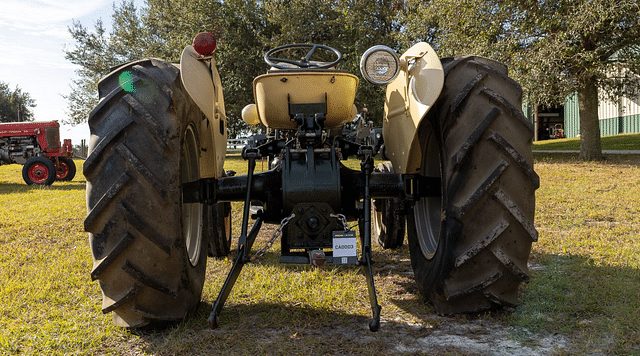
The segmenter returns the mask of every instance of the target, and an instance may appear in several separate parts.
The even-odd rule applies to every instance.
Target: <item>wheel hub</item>
[[[417,232],[419,245],[425,258],[429,260],[433,258],[438,248],[441,230],[442,214],[442,196],[435,197],[424,197],[415,203],[413,211],[414,214],[415,226]],[[441,177],[440,159],[434,159],[434,157],[440,157],[437,141],[432,131],[427,140],[426,151],[424,155],[423,170],[422,175],[429,177]]]
[[[202,228],[203,204],[199,203],[183,203],[182,210],[182,216],[183,234],[185,241],[185,245],[190,263],[194,266],[198,264],[202,250]],[[198,147],[193,127],[189,126],[186,130],[182,147],[181,160],[181,179],[183,183],[195,181],[199,179]]]
[[[38,164],[34,164],[29,170],[28,175],[31,180],[36,183],[41,183],[45,181],[47,179],[48,175],[48,170],[44,165]]]

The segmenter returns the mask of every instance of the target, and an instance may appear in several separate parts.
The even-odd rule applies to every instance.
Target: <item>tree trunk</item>
[[[598,115],[598,94],[595,76],[592,76],[587,79],[582,87],[578,91],[578,97],[580,124],[581,146],[579,159],[587,161],[603,159],[600,138],[600,131]]]

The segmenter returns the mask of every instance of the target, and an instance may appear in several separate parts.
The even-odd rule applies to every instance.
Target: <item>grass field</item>
[[[640,134],[620,134],[622,135],[609,136],[603,137],[601,141],[603,151],[604,150],[640,150]],[[580,150],[580,138],[570,138],[566,139],[561,139],[547,140],[534,142],[533,150],[552,150],[556,151],[561,150]]]
[[[86,232],[82,231],[85,209],[84,195],[85,181],[78,161],[78,174],[72,182],[56,183],[49,187],[28,187],[22,180],[19,165],[0,166],[0,354],[45,355],[49,354],[178,355],[220,354],[250,355],[263,354],[385,354],[394,349],[383,336],[392,336],[400,344],[428,335],[448,323],[487,322],[502,324],[513,339],[524,345],[533,345],[543,335],[558,334],[570,342],[569,348],[555,350],[555,354],[640,354],[640,233],[640,156],[609,156],[605,162],[586,163],[575,161],[575,155],[536,155],[535,168],[541,178],[541,186],[537,193],[536,226],[540,234],[530,259],[532,279],[523,289],[522,302],[515,311],[470,316],[438,317],[432,307],[422,301],[413,282],[407,246],[393,252],[374,248],[376,284],[384,322],[380,333],[372,334],[365,329],[370,316],[365,278],[359,269],[345,267],[313,268],[278,264],[279,246],[275,244],[260,263],[245,267],[221,315],[222,327],[212,331],[205,326],[210,307],[231,265],[231,260],[209,259],[202,301],[195,315],[186,322],[163,331],[130,331],[113,327],[110,315],[101,314],[101,296],[97,282],[90,282],[91,259]],[[243,163],[236,158],[228,160],[228,167],[241,172]],[[259,249],[270,236],[272,229],[262,233],[255,245]],[[436,349],[432,353],[463,355],[454,348]],[[238,234],[239,207],[236,203],[234,237]]]

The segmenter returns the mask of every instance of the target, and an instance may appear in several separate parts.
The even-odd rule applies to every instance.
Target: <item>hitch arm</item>
[[[364,208],[362,220],[363,224],[363,252],[362,260],[359,262],[364,265],[364,270],[367,280],[368,291],[373,317],[369,324],[370,331],[375,332],[379,330],[380,324],[381,305],[378,305],[371,264],[372,264],[371,239],[371,225],[372,203],[370,188],[371,173],[373,172],[373,148],[370,146],[362,146],[359,155],[362,155],[361,169],[365,177],[363,208]]]
[[[263,221],[260,213],[258,215],[251,231],[247,234],[251,197],[251,188],[254,175],[255,165],[255,161],[258,155],[257,152],[252,151],[247,154],[249,161],[247,180],[247,190],[243,214],[242,229],[238,244],[238,252],[232,268],[228,275],[222,288],[214,304],[208,320],[209,327],[213,329],[219,325],[219,314],[230,293],[232,288],[236,281],[245,263],[249,262],[249,255],[251,247],[257,236]]]
[[[222,288],[219,293],[217,298],[214,303],[212,310],[208,319],[208,324],[211,329],[217,328],[219,324],[219,315],[243,267],[249,260],[250,247],[255,240],[261,227],[263,220],[259,214],[254,224],[247,237],[245,244],[240,246],[232,268],[228,275]]]

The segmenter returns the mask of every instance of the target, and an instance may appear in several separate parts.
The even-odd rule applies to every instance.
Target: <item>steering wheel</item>
[[[324,69],[333,67],[342,60],[342,54],[336,49],[324,45],[312,44],[288,44],[290,45],[279,46],[268,51],[265,55],[264,59],[266,63],[275,68],[280,69],[291,69],[291,67],[280,63],[284,63],[295,66],[299,68],[303,68]],[[280,52],[284,52],[292,49],[308,49],[306,55],[299,60],[293,60],[276,56]],[[331,52],[338,58],[331,62],[323,62],[311,61],[311,59],[318,49]]]

